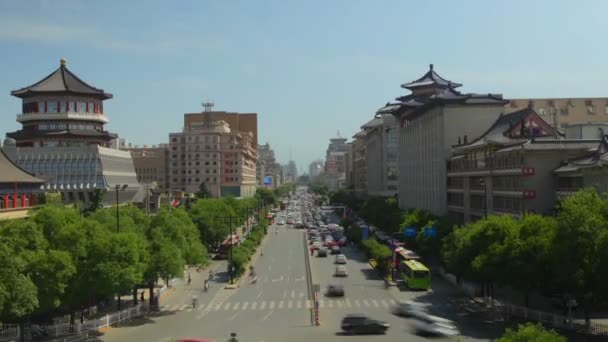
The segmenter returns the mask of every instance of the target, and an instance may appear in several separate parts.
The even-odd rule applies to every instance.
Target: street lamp
[[[233,257],[233,223],[236,223],[238,219],[238,216],[216,216],[217,219],[223,219],[224,223],[228,223],[229,224],[230,234],[230,255],[229,266],[230,280],[230,284],[233,284],[234,277],[233,276],[234,272]]]
[[[480,178],[479,181],[480,185],[484,188],[484,203],[485,201],[484,210],[484,216],[487,221],[488,215],[488,211],[487,200],[488,194],[487,189],[487,185],[484,178]],[[482,203],[483,205],[483,202]]]
[[[116,224],[117,234],[119,231],[119,191],[125,191],[128,186],[127,184],[119,185],[121,184],[117,184],[115,185],[116,197]]]

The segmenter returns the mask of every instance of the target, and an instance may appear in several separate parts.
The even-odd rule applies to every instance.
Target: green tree
[[[200,239],[200,234],[195,224],[194,224],[186,211],[180,208],[169,210],[163,207],[151,221],[151,229],[159,230],[164,238],[166,238],[178,247],[184,262],[191,265],[203,264],[207,260],[207,252]]]
[[[34,312],[39,307],[37,287],[32,280],[27,274],[27,262],[23,260],[21,256],[14,251],[9,243],[5,241],[0,241],[0,314],[3,320],[14,321],[22,320]]]
[[[262,187],[258,187],[256,191],[255,197],[260,199],[264,201],[265,205],[276,205],[277,201],[276,197],[274,193],[274,192],[267,188]]]
[[[196,193],[196,197],[204,199],[212,197],[211,193],[208,189],[207,185],[205,181],[204,181],[200,183],[198,192]]]
[[[599,195],[595,189],[584,189],[564,199],[561,204],[561,209],[557,216],[557,229],[555,237],[555,244],[552,253],[556,256],[555,273],[562,288],[567,289],[573,293],[581,304],[587,321],[589,324],[589,311],[594,302],[600,297],[605,296],[607,291],[605,286],[607,279],[605,277],[606,271],[599,268],[606,264],[602,257],[606,254],[602,251],[608,230],[608,201],[605,196]],[[563,272],[566,268],[570,272]]]
[[[545,329],[542,325],[538,324],[526,323],[528,324],[519,324],[517,330],[510,329],[509,327],[502,337],[498,339],[498,342],[528,342],[532,341],[537,342],[565,342],[567,341],[566,337],[561,336],[554,331]]]
[[[202,241],[207,244],[215,245],[224,240],[229,235],[230,229],[229,224],[224,219],[224,217],[235,216],[236,214],[232,208],[224,201],[220,199],[208,199],[197,201],[188,212],[192,220],[198,228]]]

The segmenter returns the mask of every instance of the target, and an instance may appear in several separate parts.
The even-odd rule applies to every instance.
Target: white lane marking
[[[275,302],[273,301],[271,301],[269,307],[269,309],[273,310],[275,306]]]
[[[293,302],[294,301],[290,300],[288,302],[287,308],[290,309],[293,307]]]
[[[345,301],[345,307],[347,308],[351,308],[352,306],[350,301],[351,300],[347,298]]]
[[[186,309],[189,305],[187,304],[183,304],[179,310],[181,311]]]
[[[285,301],[281,300],[278,305],[278,309],[282,309],[284,304],[284,302]]]
[[[257,308],[258,303],[257,302],[253,302],[251,306],[251,310],[256,310]]]
[[[378,308],[379,307],[379,303],[375,300],[371,300],[374,306],[374,307]]]
[[[283,276],[282,276],[278,279],[272,279],[272,282],[279,282],[283,280]]]
[[[242,309],[240,310],[246,310],[248,306],[249,303],[248,302],[244,302],[243,305]]]
[[[233,305],[233,310],[238,310],[240,305],[240,302],[236,302],[234,306]]]
[[[295,290],[292,290],[291,294],[291,298],[295,298]]]
[[[257,296],[256,298],[260,298],[263,292],[262,289]]]
[[[231,303],[226,303],[224,306],[224,310],[229,310],[229,309],[231,305]]]
[[[362,301],[364,305],[364,306],[369,307],[370,305],[368,301],[364,299],[363,301],[362,299]]]
[[[302,308],[302,303],[299,299],[297,302],[297,308],[300,309]]]
[[[215,311],[219,311],[221,309],[222,305],[221,303],[219,304],[218,304],[213,308]]]
[[[305,277],[303,276],[298,278],[295,278],[294,282],[295,280],[295,282],[304,281]]]
[[[386,308],[390,307],[389,306],[389,305],[386,300],[382,299],[384,300],[381,300],[381,305]]]
[[[287,294],[287,290],[285,290],[283,294],[282,298],[286,298]]]
[[[263,301],[260,306],[260,310],[264,310],[266,306],[266,301]]]
[[[273,310],[271,311],[265,316],[264,317],[262,320],[265,320],[275,311]]]
[[[237,311],[234,315],[229,318],[231,320],[235,320],[233,319],[243,311]]]

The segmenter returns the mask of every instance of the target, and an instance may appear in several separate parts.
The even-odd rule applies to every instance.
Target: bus
[[[406,260],[401,262],[400,267],[401,272],[404,280],[409,289],[419,289],[426,290],[430,289],[430,272],[428,268],[420,262],[415,260]]]

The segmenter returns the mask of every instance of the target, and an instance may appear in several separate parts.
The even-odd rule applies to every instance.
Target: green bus
[[[426,290],[430,289],[430,272],[428,268],[420,262],[415,260],[405,260],[407,261],[402,261],[400,267],[403,278],[408,288],[413,289],[421,289]]]

